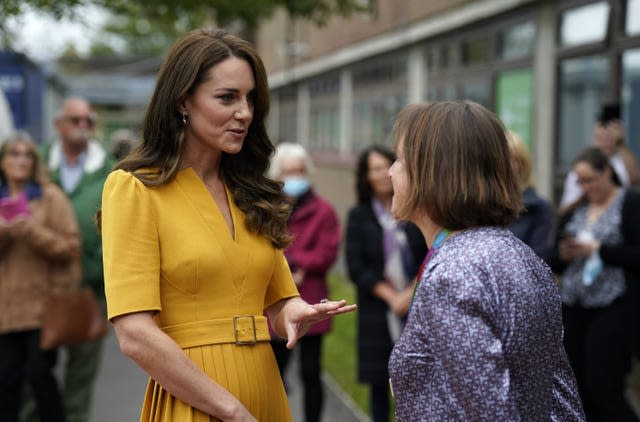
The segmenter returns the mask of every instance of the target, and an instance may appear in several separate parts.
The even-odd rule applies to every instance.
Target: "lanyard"
[[[432,245],[429,249],[419,269],[415,287],[414,288],[413,296],[415,296],[420,280],[428,262],[435,253],[442,245],[451,232],[451,231],[445,228],[440,231],[437,235]]]

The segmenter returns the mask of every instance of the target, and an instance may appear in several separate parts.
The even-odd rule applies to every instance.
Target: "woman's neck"
[[[443,228],[431,220],[428,216],[424,215],[424,216],[413,221],[420,230],[429,248],[433,245],[438,233],[443,230]]]
[[[220,166],[221,154],[214,154],[202,155],[198,157],[194,157],[193,154],[184,154],[182,161],[181,169],[188,167],[192,167],[195,173],[206,183],[216,183],[221,180],[220,171]]]
[[[26,183],[22,182],[8,181],[7,186],[8,186],[9,196],[12,197],[18,196],[20,194],[24,191]]]
[[[603,196],[601,200],[597,201],[593,201],[592,205],[596,207],[597,208],[607,208],[616,196],[617,190],[618,192],[618,187],[614,185],[613,185],[606,195]]]
[[[378,199],[382,205],[385,210],[390,210],[391,208],[393,195],[387,195],[379,196],[381,195],[376,195],[376,199]]]
[[[608,195],[604,197],[601,201],[589,203],[587,210],[587,222],[589,226],[593,225],[606,211],[611,205],[616,196],[618,188],[614,186],[614,188],[610,191]]]

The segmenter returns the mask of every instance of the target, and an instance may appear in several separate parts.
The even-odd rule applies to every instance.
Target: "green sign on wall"
[[[506,128],[518,134],[524,141],[531,152],[533,145],[532,123],[533,115],[533,84],[532,69],[523,69],[503,72],[498,76],[496,87],[496,110],[497,114],[504,124]]]

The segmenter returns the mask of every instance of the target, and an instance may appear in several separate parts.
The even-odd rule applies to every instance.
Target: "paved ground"
[[[347,395],[343,393],[330,376],[323,374],[323,380],[325,388],[325,400],[323,413],[321,418],[321,422],[370,422],[370,418],[363,414],[350,399]],[[291,357],[289,366],[285,375],[289,396],[289,400],[294,422],[303,422],[303,387],[299,379],[298,372],[298,365],[299,359],[294,350],[294,355]]]
[[[134,422],[139,420],[140,409],[144,395],[147,378],[144,372],[120,352],[114,333],[111,331],[105,342],[104,353],[102,363],[94,391],[94,402],[92,413],[91,422]]]
[[[106,339],[103,360],[94,391],[95,397],[91,420],[93,422],[134,422],[138,420],[139,412],[143,397],[147,378],[143,371],[121,354],[112,331]],[[326,396],[325,408],[322,422],[369,422],[368,418],[359,413],[351,403],[343,398],[344,394],[334,385],[330,378],[324,376]],[[286,375],[290,393],[290,403],[294,421],[303,422],[302,411],[302,387],[298,380],[297,373],[297,356],[294,356]]]

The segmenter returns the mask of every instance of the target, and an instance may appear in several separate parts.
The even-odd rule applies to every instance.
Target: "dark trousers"
[[[11,422],[18,421],[18,417],[24,380],[28,382],[34,394],[38,413],[41,422],[64,422],[66,418],[58,386],[52,371],[56,361],[56,351],[44,351],[39,348],[39,330],[24,331],[0,334],[0,422]]]
[[[373,422],[389,422],[389,413],[390,407],[389,400],[388,383],[383,383],[381,384],[370,384],[370,395],[372,418]]]
[[[575,374],[588,422],[612,421],[621,422],[634,422],[638,420],[624,397],[625,379],[631,365],[631,348],[629,327],[627,317],[623,303],[619,300],[609,306],[602,308],[587,308],[563,306],[563,319],[565,330],[564,341],[567,354]]]
[[[301,338],[298,342],[297,348],[299,348],[300,358],[300,376],[303,382],[304,390],[304,400],[305,422],[319,422],[324,399],[324,393],[320,378],[320,361],[322,341],[322,335],[309,335]],[[284,380],[284,374],[290,358],[292,351],[286,348],[286,342],[279,340],[274,340],[271,343],[281,375]]]

